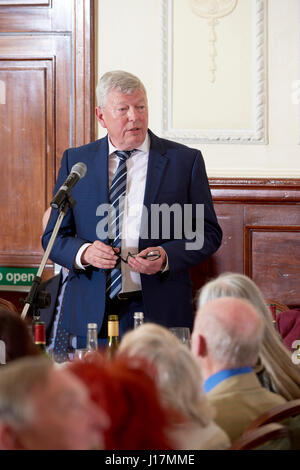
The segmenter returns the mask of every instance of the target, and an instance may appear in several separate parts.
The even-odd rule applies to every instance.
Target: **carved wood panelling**
[[[281,180],[277,179],[223,179],[211,178],[210,182],[216,213],[223,232],[223,241],[219,251],[203,264],[192,269],[192,277],[195,293],[208,280],[224,272],[237,272],[249,275],[257,284],[262,291],[266,298],[272,298],[290,306],[300,306],[299,274],[300,270],[300,180],[294,179]]]
[[[261,288],[265,296],[270,298],[277,299],[279,294],[282,303],[289,305],[299,305],[300,301],[299,279],[300,265],[300,226],[258,226],[245,226],[245,243],[244,268],[245,274],[249,275]]]

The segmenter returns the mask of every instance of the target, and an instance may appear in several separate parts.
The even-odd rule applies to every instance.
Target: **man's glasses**
[[[159,250],[153,250],[143,255],[138,257],[151,261],[154,261],[160,258],[161,256],[161,254]],[[120,259],[125,263],[128,264],[128,261],[130,257],[135,258],[139,255],[136,254],[133,254],[129,252],[128,253],[126,258],[124,258],[117,252],[116,251],[115,247],[112,247],[114,251],[114,252],[118,257]]]

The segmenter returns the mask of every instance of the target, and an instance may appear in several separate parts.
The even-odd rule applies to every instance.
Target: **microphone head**
[[[86,174],[87,170],[87,166],[83,162],[79,162],[72,166],[71,173],[74,173],[78,175],[80,179],[84,177]]]

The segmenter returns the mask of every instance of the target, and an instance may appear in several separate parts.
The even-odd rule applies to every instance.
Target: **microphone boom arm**
[[[73,208],[76,204],[76,202],[72,196],[70,191],[68,191],[64,200],[59,208],[60,212],[47,247],[44,254],[37,273],[34,279],[30,290],[26,298],[24,307],[22,312],[21,317],[24,320],[31,306],[32,307],[34,316],[39,317],[39,314],[35,314],[36,311],[38,311],[37,300],[38,289],[40,285],[41,281],[42,274],[44,270],[46,263],[48,259],[63,220],[69,209],[69,208]]]

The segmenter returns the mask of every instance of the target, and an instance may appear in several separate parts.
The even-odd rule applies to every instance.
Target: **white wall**
[[[149,104],[149,126],[155,133],[172,137],[202,150],[209,176],[258,177],[300,177],[300,139],[299,106],[296,102],[299,76],[300,17],[299,0],[238,0],[234,10],[228,15],[220,19],[216,29],[216,82],[210,83],[209,30],[208,20],[195,15],[192,10],[190,0],[96,0],[98,5],[97,55],[98,77],[109,70],[124,69],[139,76],[147,87]],[[264,135],[261,140],[255,133],[252,139],[245,138],[247,129],[258,125],[261,121]],[[261,103],[262,117],[256,115],[255,96],[256,92]],[[258,66],[261,78],[265,73],[265,80],[260,81],[263,91],[257,89]],[[173,37],[168,39],[168,25],[172,27]],[[105,131],[98,127],[98,137],[105,135]],[[262,51],[258,58],[253,59],[255,50]],[[227,144],[218,137],[226,134]],[[256,13],[263,6],[263,17]],[[165,119],[169,112],[169,130]],[[181,139],[188,134],[189,140]],[[199,5],[207,3],[199,1]]]

